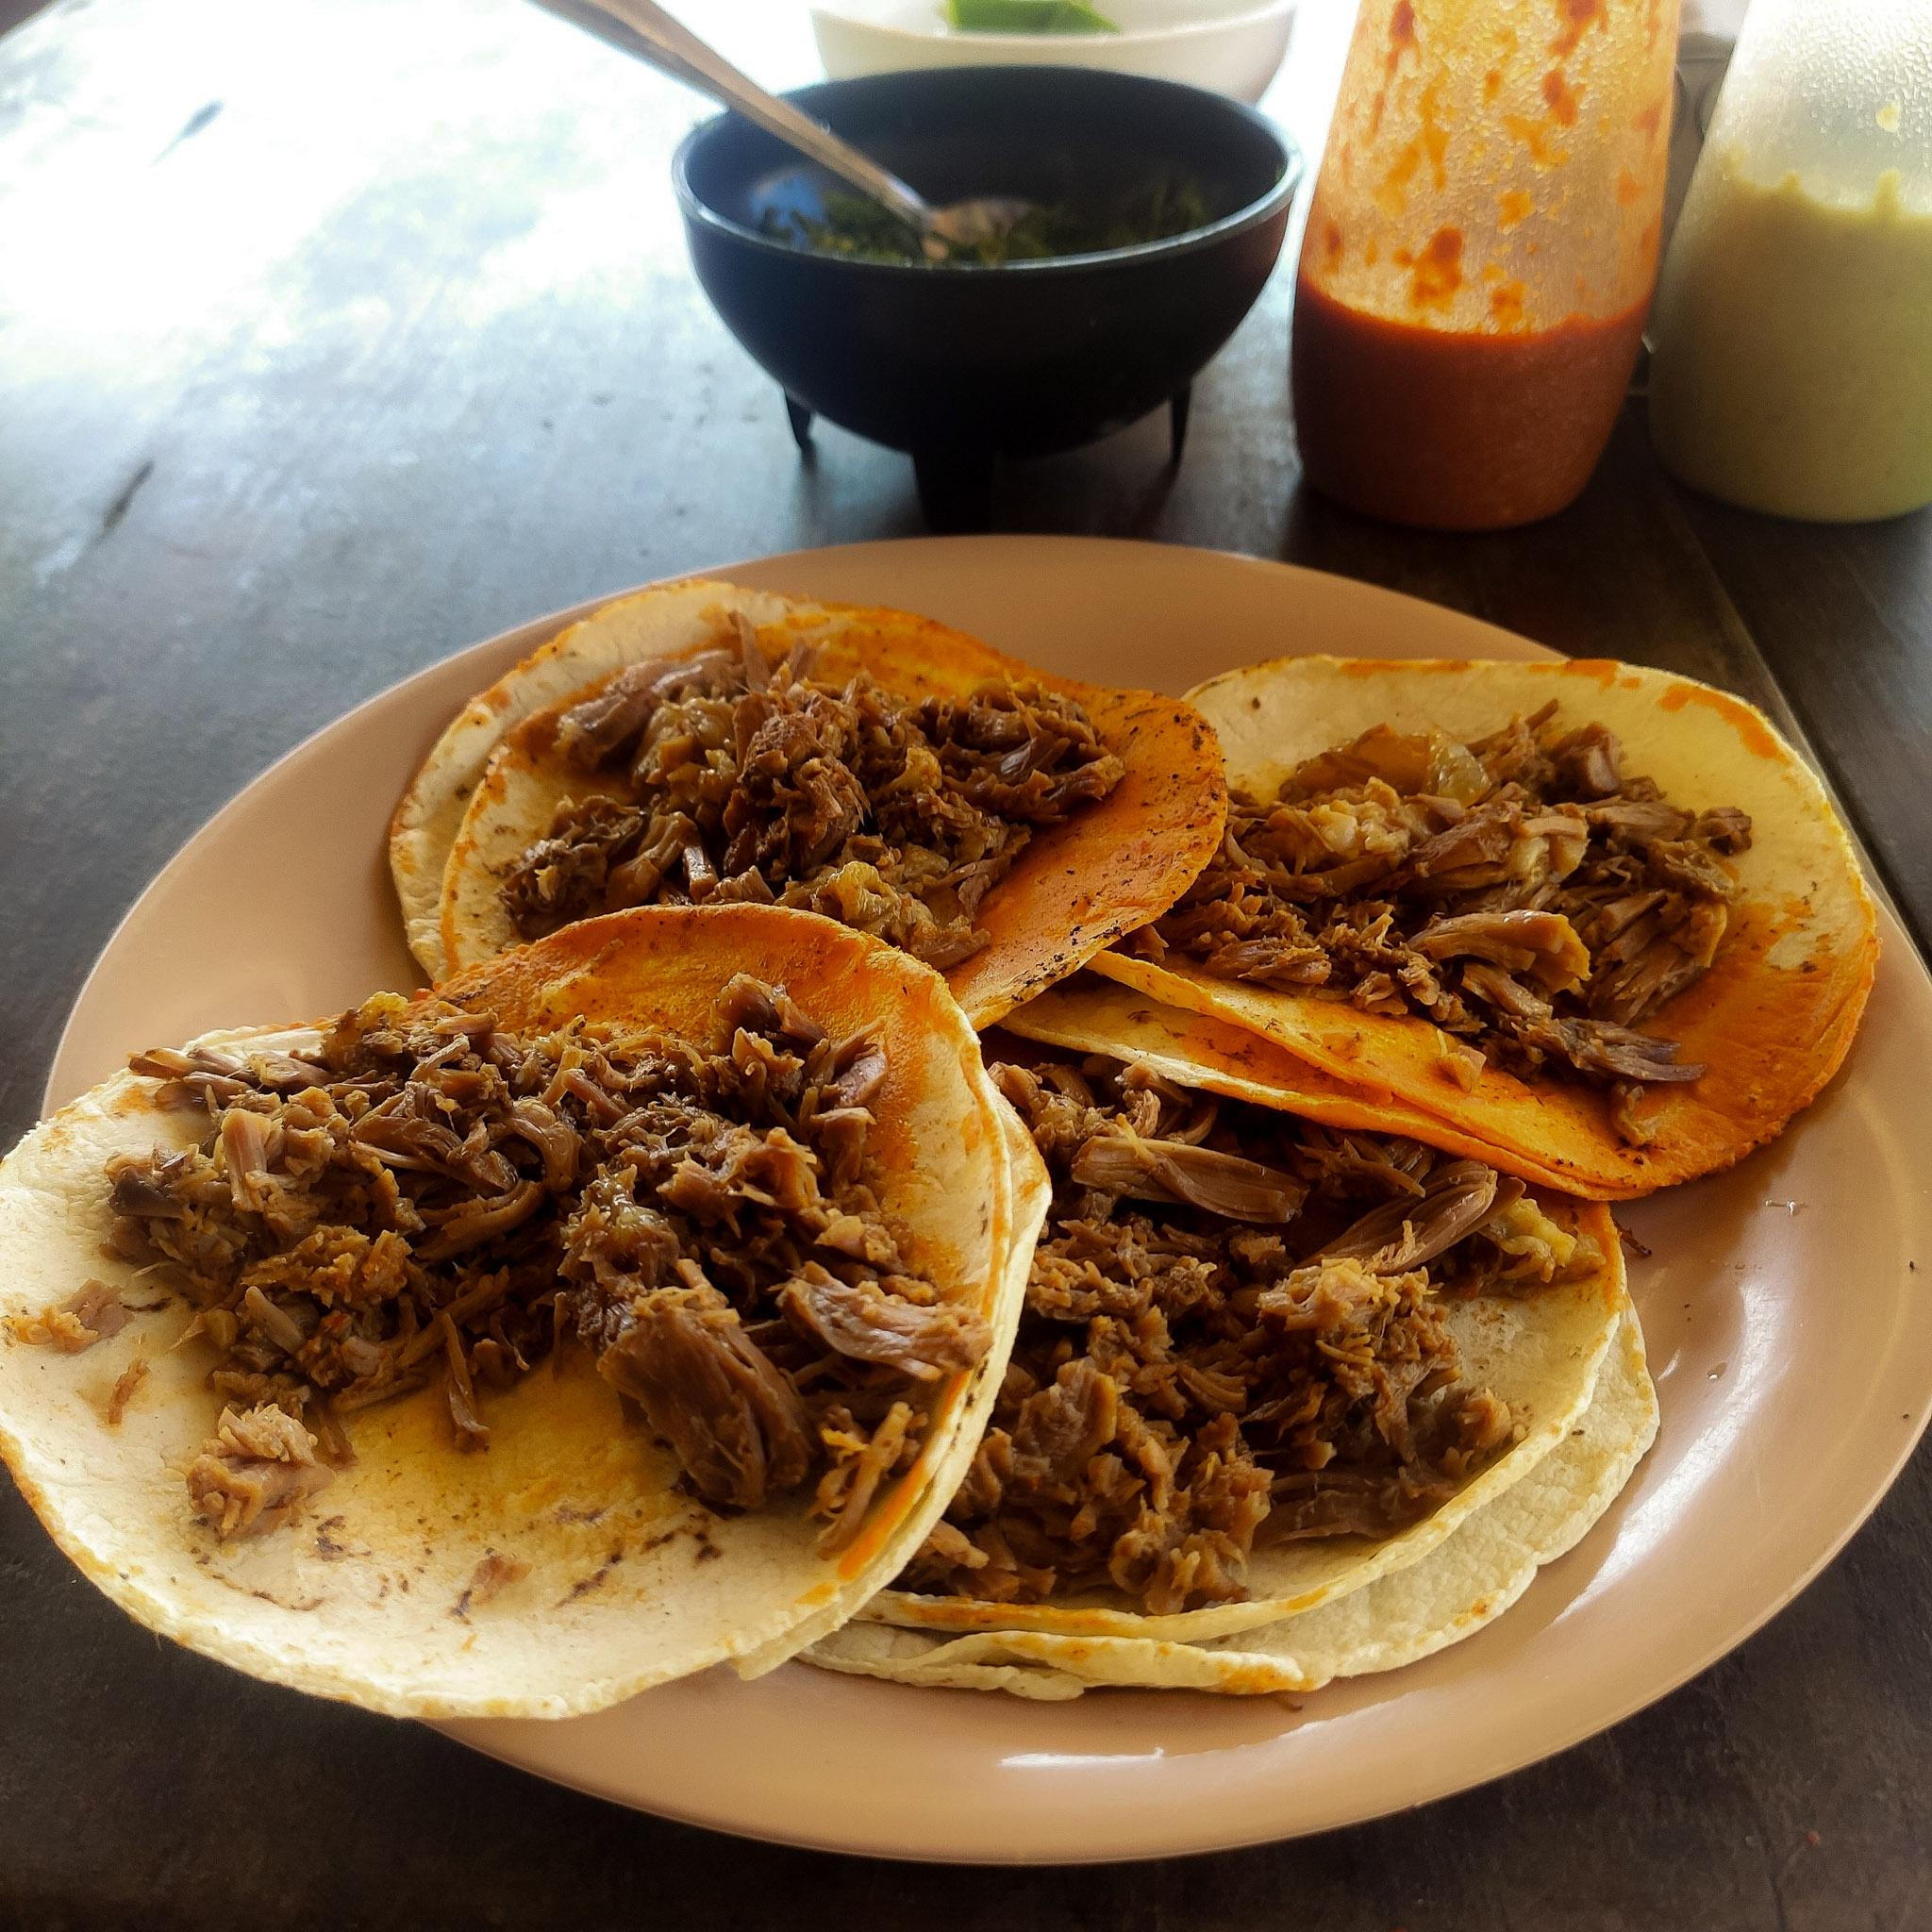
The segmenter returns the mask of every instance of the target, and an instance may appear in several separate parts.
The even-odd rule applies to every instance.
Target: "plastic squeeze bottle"
[[[1309,216],[1298,275],[1292,341],[1292,400],[1305,473],[1318,488],[1356,508],[1398,522],[1444,528],[1495,528],[1530,522],[1563,508],[1583,488],[1611,431],[1633,368],[1656,273],[1669,135],[1677,0],[1363,0]]]
[[[1654,440],[1666,465],[1692,486],[1748,508],[1820,522],[1889,518],[1932,501],[1932,0],[1757,0],[1747,14],[1666,259],[1654,323],[1649,409]]]

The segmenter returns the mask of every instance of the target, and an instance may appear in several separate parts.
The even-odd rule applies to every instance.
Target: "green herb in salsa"
[[[1038,207],[1004,234],[972,245],[947,243],[938,258],[926,255],[919,233],[866,196],[836,190],[824,196],[824,219],[767,208],[760,221],[763,233],[800,248],[880,262],[935,263],[939,265],[989,264],[1099,253],[1152,242],[1205,225],[1213,218],[1197,184],[1167,177],[1105,205],[1051,204]]]
[[[969,32],[1065,34],[1120,33],[1120,26],[1082,0],[945,0],[942,13],[953,29]]]

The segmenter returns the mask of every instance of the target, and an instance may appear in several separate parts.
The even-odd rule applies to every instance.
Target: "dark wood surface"
[[[30,1123],[61,1017],[121,911],[196,824],[282,750],[398,675],[523,617],[602,591],[740,556],[918,530],[907,462],[827,429],[808,465],[793,454],[777,397],[715,323],[687,274],[664,174],[691,102],[508,0],[61,1],[0,41],[0,1145]],[[1420,1814],[1276,1848],[1137,1869],[1017,1873],[895,1867],[724,1841],[538,1784],[436,1736],[260,1687],[155,1641],[113,1610],[59,1557],[10,1488],[0,1496],[0,1920],[25,1926],[787,1925],[1397,1928],[1913,1927],[1932,1923],[1925,1771],[1932,1758],[1932,1477],[1922,1456],[1838,1563],[1763,1633],[1662,1704],[1554,1761]],[[1658,475],[1635,405],[1584,500],[1550,524],[1503,537],[1427,538],[1371,525],[1299,491],[1286,391],[1287,282],[1282,275],[1198,389],[1186,462],[1170,477],[1158,423],[1003,479],[1000,527],[1128,535],[1283,557],[1440,599],[1571,651],[1621,655],[1711,677],[1768,706],[1819,755],[1921,939],[1932,928],[1932,850],[1923,792],[1932,697],[1932,522],[1836,530],[1775,525],[1688,498]],[[780,85],[811,74],[803,7],[713,8],[728,49]],[[1303,40],[1270,104],[1312,145],[1340,43],[1335,0],[1308,0]]]

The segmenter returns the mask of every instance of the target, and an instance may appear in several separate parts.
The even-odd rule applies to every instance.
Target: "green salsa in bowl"
[[[726,114],[697,127],[678,150],[673,172],[698,278],[728,328],[782,388],[800,441],[815,415],[912,456],[929,522],[958,528],[985,523],[995,460],[1074,447],[1169,404],[1181,424],[1191,385],[1258,296],[1281,248],[1300,156],[1274,125],[1251,108],[1202,90],[1089,68],[1021,67],[914,70],[803,88],[789,97],[940,205],[975,194],[1017,198],[1040,211],[1000,249],[929,262],[910,232],[747,122]]]
[[[762,232],[794,245],[860,259],[938,266],[986,265],[1106,253],[1158,241],[1207,226],[1212,218],[1200,187],[1185,178],[1160,175],[1143,186],[1102,199],[1059,201],[1033,207],[1019,222],[998,235],[975,243],[930,242],[884,207],[855,192],[826,189],[819,216],[790,208],[768,208],[761,218]]]

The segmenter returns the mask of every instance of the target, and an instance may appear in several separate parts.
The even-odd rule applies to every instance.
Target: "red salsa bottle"
[[[1305,475],[1316,487],[1354,508],[1401,523],[1449,529],[1502,528],[1552,515],[1579,494],[1610,434],[1633,368],[1657,269],[1677,19],[1677,0],[1363,0],[1309,216],[1297,280],[1292,343],[1292,399]]]

